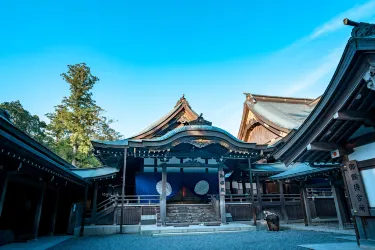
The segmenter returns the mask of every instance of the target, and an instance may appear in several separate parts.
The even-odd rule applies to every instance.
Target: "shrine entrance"
[[[124,176],[122,183],[123,188],[121,196],[125,196],[126,184],[130,182],[134,187],[134,192],[137,197],[157,196],[159,199],[157,203],[158,208],[156,224],[161,226],[180,225],[194,225],[203,223],[226,224],[226,212],[225,197],[226,193],[225,180],[225,175],[231,173],[235,168],[246,167],[250,170],[252,162],[258,160],[269,150],[266,145],[258,145],[241,141],[226,131],[212,125],[200,115],[197,119],[174,129],[161,136],[148,139],[131,139],[107,142],[108,141],[94,141],[93,145],[98,155],[105,165],[119,167],[121,168],[120,175]]]
[[[178,191],[174,197],[172,197],[168,202],[167,200],[167,204],[204,204],[208,203],[208,201],[207,197],[202,198],[195,195],[185,186],[182,186],[180,190]]]

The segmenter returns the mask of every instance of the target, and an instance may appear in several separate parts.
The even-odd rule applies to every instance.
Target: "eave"
[[[322,96],[320,101],[304,122],[282,147],[273,154],[274,158],[282,161],[287,165],[293,162],[301,161],[304,162],[335,162],[340,160],[339,158],[331,159],[330,150],[323,151],[309,150],[308,145],[317,142],[324,142],[335,143],[344,146],[350,135],[364,123],[354,120],[350,120],[346,121],[335,119],[335,114],[340,111],[351,110],[367,112],[374,108],[374,91],[366,90],[366,82],[364,79],[370,70],[370,66],[375,64],[375,38],[351,38],[346,46],[337,68],[326,90]],[[362,95],[358,100],[358,94]]]

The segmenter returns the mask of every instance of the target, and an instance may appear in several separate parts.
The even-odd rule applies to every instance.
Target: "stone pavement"
[[[332,243],[318,244],[314,244],[298,245],[301,247],[314,250],[358,250],[360,249],[357,244],[356,242],[344,242],[342,243]]]
[[[141,236],[138,234],[132,234],[97,236],[78,238],[71,239],[51,248],[55,250],[92,250],[96,249],[115,250],[120,249],[143,250],[162,250],[166,249],[171,250],[217,250],[230,249],[243,250],[247,249],[256,250],[274,249],[281,250],[299,250],[304,249],[298,245],[307,244],[340,243],[344,241],[334,238],[341,236],[336,234],[331,233],[296,230],[287,230],[276,232],[263,231],[257,231],[233,233],[207,234],[196,236],[150,237],[152,236]]]
[[[72,236],[47,236],[45,237],[41,237],[34,241],[30,241],[23,243],[13,243],[5,245],[0,247],[0,250],[16,250],[20,249],[37,250],[44,250],[52,247],[67,240],[72,238]]]
[[[287,228],[297,230],[315,231],[320,232],[326,232],[333,233],[342,234],[355,236],[355,232],[354,229],[338,229],[338,225],[337,227],[331,224],[332,225],[326,225],[322,224],[306,226],[305,227],[304,223],[298,223],[288,224],[282,223],[281,226],[283,228]]]

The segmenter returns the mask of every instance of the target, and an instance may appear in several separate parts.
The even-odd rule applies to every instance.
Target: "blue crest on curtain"
[[[171,185],[172,193],[166,197],[169,199],[176,195],[184,185],[189,191],[198,197],[206,201],[208,198],[206,194],[202,195],[197,194],[195,191],[196,184],[200,181],[206,181],[209,185],[209,189],[207,194],[216,194],[219,192],[218,183],[218,178],[217,173],[167,173],[167,182]],[[162,173],[138,173],[135,177],[136,191],[136,195],[159,195],[156,188],[157,184],[162,178]]]

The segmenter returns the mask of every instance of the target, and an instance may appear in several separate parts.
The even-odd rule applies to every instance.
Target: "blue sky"
[[[294,0],[286,1],[211,1],[185,0],[163,1],[67,1],[1,1],[0,6],[0,28],[1,32],[0,47],[0,102],[18,100],[32,113],[43,117],[69,93],[68,86],[59,75],[67,70],[65,65],[86,62],[100,81],[94,89],[94,99],[107,111],[106,115],[119,121],[113,126],[125,136],[131,136],[168,112],[184,93],[196,113],[201,113],[215,125],[237,135],[245,98],[243,91],[258,94],[316,98],[323,93],[336,67],[352,28],[342,25],[342,18],[347,17],[356,21],[375,21],[375,0],[369,1],[340,0],[334,1],[319,0],[309,1]]]

